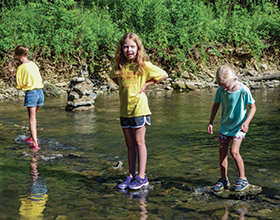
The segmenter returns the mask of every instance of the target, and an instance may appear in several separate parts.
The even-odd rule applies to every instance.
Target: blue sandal
[[[245,179],[238,178],[236,182],[235,189],[235,191],[242,191],[246,189],[249,185],[248,181],[249,180]]]
[[[216,183],[213,188],[215,192],[216,191],[217,192],[223,190],[225,188],[229,188],[230,184],[228,177],[227,179],[220,178]]]

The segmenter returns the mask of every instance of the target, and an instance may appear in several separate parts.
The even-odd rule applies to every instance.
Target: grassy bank
[[[267,53],[271,53],[277,63],[280,56],[277,43],[280,35],[280,18],[278,6],[268,0],[256,1],[233,1],[165,0],[161,1],[155,0],[100,0],[92,1],[86,0],[82,1],[66,0],[15,0],[7,1],[3,0],[1,5],[0,40],[0,76],[9,83],[13,83],[15,71],[15,64],[12,52],[16,46],[23,44],[28,46],[33,54],[31,58],[43,63],[49,63],[53,66],[75,66],[84,63],[88,64],[92,74],[96,65],[102,60],[111,61],[118,41],[124,33],[132,31],[137,33],[143,41],[151,60],[160,63],[168,69],[177,69],[178,76],[184,71],[198,72],[199,64],[206,64],[214,59],[238,59],[235,57],[244,54],[260,59],[265,57]],[[237,65],[244,65],[240,61]],[[241,50],[240,54],[234,53]]]

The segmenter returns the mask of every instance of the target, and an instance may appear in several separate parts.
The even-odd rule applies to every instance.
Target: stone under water
[[[229,188],[230,189],[225,189],[219,192],[215,192],[212,188],[212,191],[217,197],[225,199],[251,199],[256,198],[256,196],[262,192],[262,187],[250,184],[245,190],[239,192],[234,190],[234,186]]]

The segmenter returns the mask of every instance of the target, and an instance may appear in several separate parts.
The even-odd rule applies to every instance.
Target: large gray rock
[[[254,185],[250,184],[245,190],[238,192],[234,190],[234,187],[232,187],[229,189],[222,190],[221,192],[215,192],[213,189],[213,193],[218,197],[225,199],[250,199],[254,198],[259,194],[262,192],[262,188],[259,186]]]
[[[186,82],[186,87],[190,90],[194,90],[199,88],[199,86],[198,86],[194,83],[190,82]]]
[[[186,85],[184,81],[174,81],[176,82],[172,82],[172,87],[176,90],[186,90]]]

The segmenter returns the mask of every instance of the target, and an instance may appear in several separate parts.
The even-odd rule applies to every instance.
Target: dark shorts
[[[141,116],[137,117],[129,118],[120,117],[121,127],[124,128],[139,128],[144,126],[145,125],[151,125],[150,116]]]
[[[44,104],[44,94],[42,89],[33,89],[35,90],[28,91],[25,93],[25,97],[24,106],[29,107],[43,106]]]

